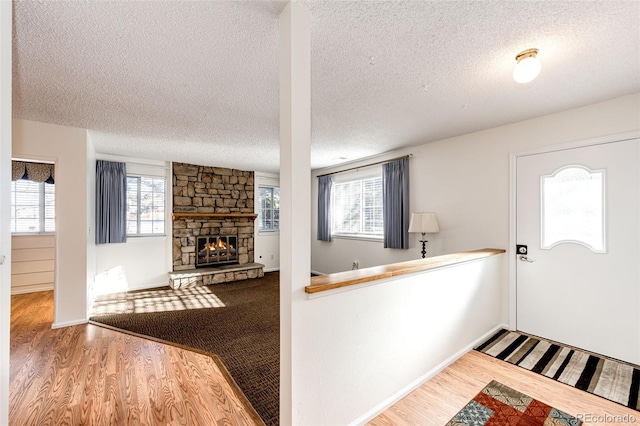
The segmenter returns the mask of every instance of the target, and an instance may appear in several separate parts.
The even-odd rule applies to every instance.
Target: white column
[[[306,301],[304,287],[310,283],[310,207],[310,140],[311,134],[310,45],[309,12],[298,2],[294,1],[287,4],[280,16],[280,184],[281,191],[280,208],[280,412],[280,424],[284,426],[295,424],[293,396],[296,382],[295,370],[299,368],[301,360],[296,359],[296,336],[304,332],[296,322],[296,305]]]
[[[12,144],[11,139],[12,109],[12,1],[0,1],[0,258],[4,256],[4,262],[0,267],[0,425],[8,425],[9,361],[10,325],[11,262],[10,205],[11,160]]]

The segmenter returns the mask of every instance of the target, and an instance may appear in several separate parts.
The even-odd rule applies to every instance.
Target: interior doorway
[[[55,191],[55,164],[51,162],[37,161],[25,159],[12,159],[11,191],[10,196],[11,211],[10,224],[12,248],[11,267],[11,286],[12,294],[26,293],[40,291],[54,291],[56,279],[56,236]]]

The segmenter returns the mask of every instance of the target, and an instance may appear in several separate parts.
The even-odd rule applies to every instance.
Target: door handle
[[[520,255],[519,258],[519,260],[530,263],[536,262],[534,260],[530,259],[525,255]]]

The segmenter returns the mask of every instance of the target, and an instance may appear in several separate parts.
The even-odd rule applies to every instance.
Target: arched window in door
[[[606,253],[605,234],[605,170],[591,170],[586,167],[578,165],[571,165],[560,168],[550,175],[541,176],[541,249],[550,249],[562,243],[570,243],[583,245],[595,253]]]

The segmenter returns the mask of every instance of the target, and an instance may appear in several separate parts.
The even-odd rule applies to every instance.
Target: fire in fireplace
[[[197,242],[197,248],[196,267],[201,267],[221,264],[234,263],[238,263],[237,246],[237,236],[210,236],[208,237],[198,237]]]

